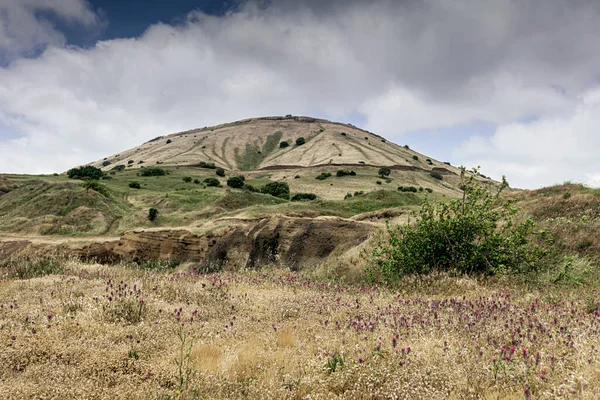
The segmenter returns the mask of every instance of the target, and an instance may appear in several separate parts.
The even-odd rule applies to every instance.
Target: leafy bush
[[[344,198],[344,200],[349,199],[353,197],[351,193],[347,193]]]
[[[172,143],[172,140],[170,139],[169,138],[166,142],[166,144],[168,144]]]
[[[140,170],[140,175],[145,177],[152,176],[162,176],[166,175],[166,171],[164,169],[156,167],[147,167],[149,168],[144,168]]]
[[[290,144],[286,141],[282,141],[281,143],[280,141],[279,147],[282,148],[287,148],[289,145]]]
[[[147,217],[149,221],[155,221],[158,216],[158,210],[155,208],[150,208],[149,210],[148,217]]]
[[[290,199],[290,192],[289,185],[284,182],[271,182],[261,187],[261,193],[268,194],[272,195],[272,196],[288,200]]]
[[[93,180],[85,180],[83,184],[82,182],[82,187],[86,189],[86,191],[92,190],[106,197],[109,197],[110,195],[108,190],[107,187],[97,181]]]
[[[301,137],[299,138],[297,138],[295,142],[297,146],[299,146],[305,144],[306,142],[305,138]]]
[[[413,155],[412,158],[413,160],[418,161],[419,159],[417,155]]]
[[[120,164],[116,166],[112,168],[111,167],[111,171],[116,171],[120,172],[124,170],[125,170],[126,166],[121,164]]]
[[[221,177],[225,177],[225,170],[222,168],[216,168],[216,172],[215,170],[216,175]]]
[[[378,169],[378,175],[382,178],[384,178],[390,175],[391,174],[391,170],[389,168],[385,167]]]
[[[474,179],[474,174],[467,178],[464,168],[461,174],[464,191],[464,198],[440,203],[425,201],[420,210],[415,212],[416,224],[392,227],[388,224],[387,231],[389,235],[388,239],[379,243],[371,255],[371,266],[367,270],[372,278],[379,277],[389,283],[406,274],[425,273],[433,271],[456,271],[462,273],[484,273],[491,274],[501,271],[520,271],[532,269],[545,253],[534,241],[533,220],[517,221],[518,209],[513,206],[513,201],[502,198],[501,193],[508,185],[505,178],[497,192],[493,193]]]
[[[193,179],[191,178],[193,177],[186,176],[181,179],[186,183],[191,183]]]
[[[440,172],[436,171],[431,171],[429,175],[435,179],[439,180],[443,180],[443,176]]]
[[[200,180],[196,178],[197,179],[194,179],[193,183],[196,184],[200,184]]]
[[[134,182],[136,181],[129,183],[129,187],[135,189],[141,189],[141,186],[139,182]]]
[[[347,170],[339,170],[336,172],[336,176],[338,177],[349,176],[354,176],[356,175],[355,171]]]
[[[215,164],[213,163],[209,163],[202,161],[199,164],[199,166],[200,168],[215,169],[217,168]]]
[[[379,180],[377,180],[376,183],[377,185],[381,185],[383,183]]]
[[[106,160],[102,162],[102,166],[105,167],[111,164],[111,162],[107,160]]]
[[[308,200],[313,201],[311,200],[316,200],[317,197],[316,194],[310,193],[296,193],[291,199],[291,201],[301,201]]]
[[[407,187],[399,186],[398,189],[398,191],[405,192],[410,192],[415,193],[419,190],[416,187],[412,186]]]
[[[332,176],[332,174],[328,172],[327,173],[323,172],[314,179],[320,180],[324,180]]]
[[[208,187],[220,187],[221,185],[220,181],[218,179],[214,178],[210,177],[212,178],[205,178],[203,182]]]
[[[130,165],[128,164],[133,164],[134,162],[134,160],[128,160],[127,164]]]
[[[91,166],[83,166],[81,167],[75,168],[68,170],[67,174],[70,179],[92,179],[97,180],[101,179],[104,174],[101,169]]]
[[[296,175],[295,177],[294,175],[294,179],[299,179],[302,177],[300,175]]]
[[[245,183],[245,178],[242,176],[234,176],[236,177],[232,177],[227,180],[227,186],[234,188],[243,188]]]
[[[248,192],[259,193],[260,193],[260,190],[249,184],[246,184],[243,186],[243,190]]]

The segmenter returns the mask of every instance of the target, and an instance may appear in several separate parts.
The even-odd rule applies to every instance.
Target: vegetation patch
[[[238,168],[245,171],[252,170],[256,170],[263,161],[267,157],[280,145],[280,140],[283,134],[282,132],[278,131],[268,136],[262,147],[260,148],[254,143],[246,143],[244,154],[240,154],[239,148],[235,148],[235,158]]]

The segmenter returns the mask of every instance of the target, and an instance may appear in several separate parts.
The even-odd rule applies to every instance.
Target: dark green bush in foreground
[[[214,178],[205,178],[203,182],[208,187],[220,187],[221,185],[220,181],[218,179]]]
[[[240,188],[244,187],[245,183],[245,178],[242,176],[234,176],[236,177],[232,177],[227,180],[227,186],[234,188]]]
[[[464,198],[445,202],[433,202],[426,200],[419,211],[415,212],[416,223],[393,227],[388,224],[388,238],[378,244],[371,254],[371,265],[367,271],[373,279],[380,279],[389,283],[405,274],[426,273],[433,271],[453,271],[461,273],[482,273],[491,274],[502,271],[513,272],[530,271],[538,266],[545,252],[535,241],[534,224],[532,220],[518,221],[517,216],[518,209],[514,206],[512,201],[502,198],[500,194],[508,185],[505,179],[495,194],[476,181],[473,174],[467,178],[464,168],[461,175],[465,194]]]
[[[164,169],[156,167],[147,167],[149,168],[144,168],[140,169],[140,175],[145,177],[150,176],[162,176],[166,175],[166,171]]]
[[[134,181],[129,183],[129,187],[135,189],[141,189],[141,186],[139,182]]]

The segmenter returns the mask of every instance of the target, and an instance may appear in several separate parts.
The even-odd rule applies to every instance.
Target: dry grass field
[[[403,278],[395,289],[323,280],[319,276],[294,274],[284,270],[232,272],[204,275],[183,264],[176,269],[144,268],[123,265],[107,266],[69,261],[31,265],[15,262],[5,265],[0,283],[0,399],[58,398],[95,399],[339,399],[478,399],[599,398],[600,375],[600,299],[596,277],[582,285],[559,283],[555,276],[537,277],[534,284],[522,278],[453,277],[442,274]],[[13,278],[20,268],[42,276],[23,280]]]

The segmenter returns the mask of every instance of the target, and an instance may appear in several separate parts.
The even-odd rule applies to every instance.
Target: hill
[[[131,168],[160,164],[167,166],[197,166],[200,162],[211,163],[230,171],[248,171],[278,169],[292,169],[332,165],[341,166],[383,166],[401,170],[422,170],[429,171],[435,168],[444,173],[458,173],[457,169],[413,150],[406,146],[400,146],[372,133],[351,125],[308,117],[287,116],[255,118],[158,137],[139,146],[91,163],[108,171],[116,165],[124,165]],[[304,138],[305,143],[298,145],[295,141]]]

